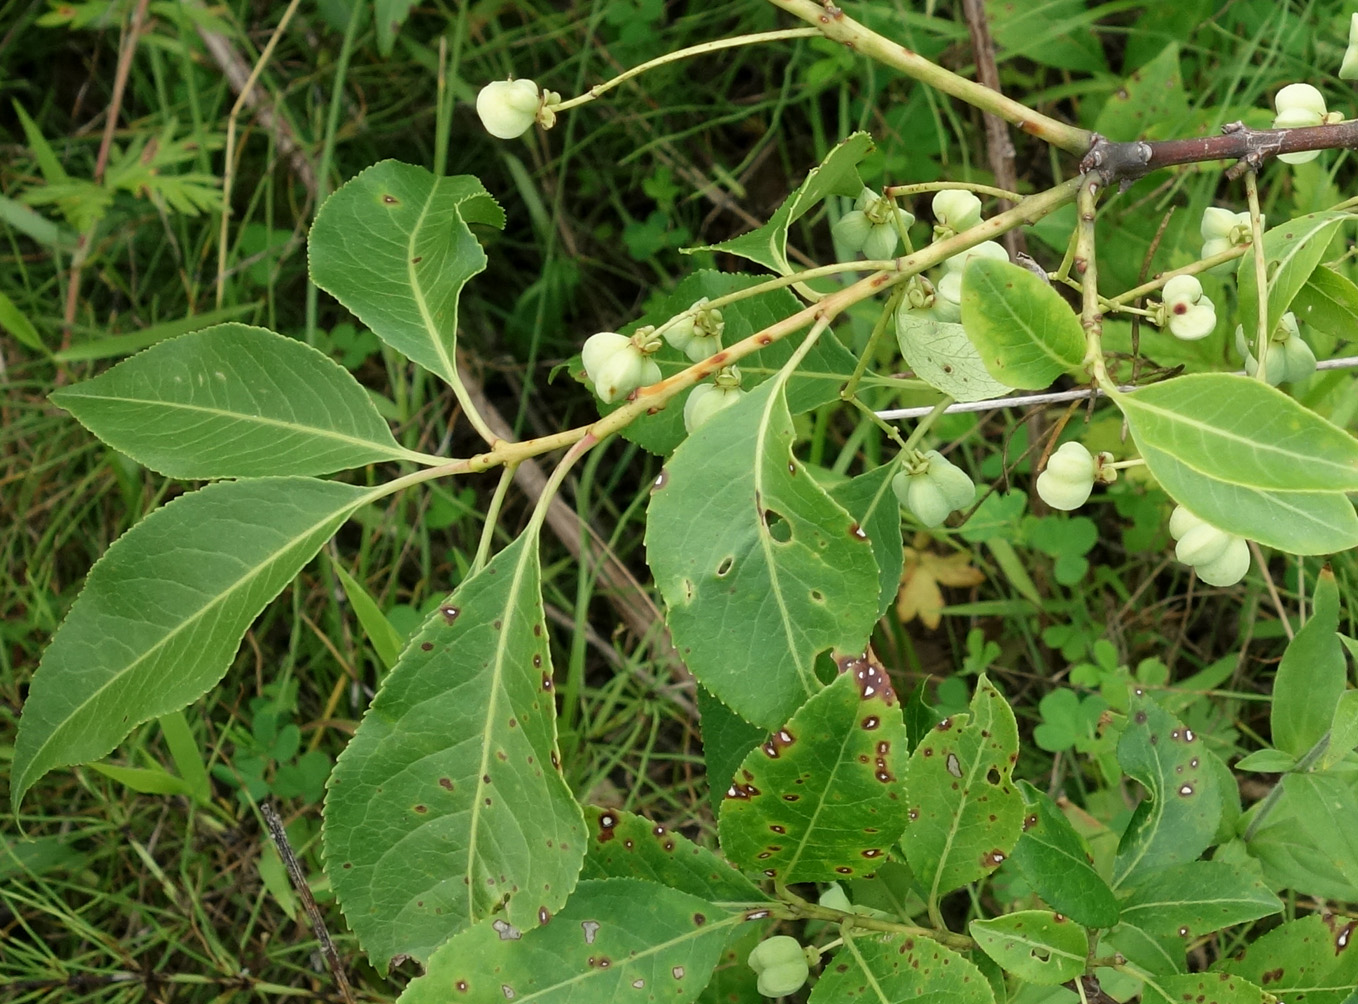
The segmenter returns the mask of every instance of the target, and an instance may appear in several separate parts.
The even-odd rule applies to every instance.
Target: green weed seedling
[[[870,643],[900,584],[903,524],[947,544],[970,508],[982,506],[974,540],[1022,598],[1034,582],[997,527],[1023,524],[1031,546],[1054,557],[1056,583],[1074,587],[1097,557],[1094,521],[1062,515],[1132,470],[1172,500],[1159,508],[1185,575],[1222,590],[1247,576],[1266,552],[1326,556],[1358,546],[1358,441],[1296,395],[1325,353],[1308,317],[1358,323],[1358,288],[1332,262],[1358,201],[1346,198],[1264,225],[1257,184],[1269,161],[1358,146],[1358,122],[1337,121],[1316,89],[1296,83],[1279,94],[1276,121],[1253,112],[1214,136],[1180,81],[1177,42],[1149,52],[1086,130],[956,75],[825,2],[773,0],[805,25],[708,43],[658,59],[813,37],[832,72],[877,63],[1011,123],[1078,161],[1078,171],[1031,195],[961,181],[865,187],[872,137],[854,131],[832,146],[762,226],[705,250],[753,264],[751,274],[694,270],[622,331],[593,334],[568,369],[598,397],[600,418],[523,442],[497,436],[468,393],[456,364],[459,294],[488,264],[480,237],[505,223],[505,210],[479,180],[386,160],[357,175],[324,202],[309,236],[310,276],[389,348],[448,384],[486,448],[466,458],[405,448],[356,379],[319,350],[263,328],[228,322],[166,341],[51,397],[111,446],[167,477],[209,482],[152,512],[108,549],[48,647],[26,703],[13,757],[13,805],[49,770],[102,758],[138,723],[185,708],[221,680],[249,624],[346,522],[397,492],[562,453],[524,530],[496,549],[499,492],[468,575],[410,633],[328,781],[323,833],[326,874],[357,940],[379,972],[407,958],[425,967],[401,994],[402,1004],[805,1000],[811,1004],[1110,1000],[1340,1003],[1357,1001],[1358,847],[1357,726],[1334,577],[1325,571],[1273,684],[1270,746],[1239,766],[1284,775],[1241,814],[1236,777],[1194,716],[1173,710],[1163,663],[1126,671],[1110,644],[1039,705],[1041,723],[1026,743],[1010,701],[986,672],[956,684],[940,721],[918,691],[906,705]],[[719,851],[622,809],[582,805],[563,765],[539,541],[550,503],[579,459],[614,435],[664,459],[646,510],[645,551],[675,650],[700,686],[708,780],[717,791]],[[1101,392],[1130,437],[1033,441],[1035,478],[984,502],[965,456],[934,432],[945,407],[1049,389],[1057,381]],[[1245,208],[1203,218],[1204,256],[1146,278],[1147,235],[1130,224],[1104,230],[1099,217],[1121,187],[1154,172],[1223,159],[1243,182]],[[506,140],[544,128],[648,67],[640,66],[569,101],[524,77],[487,84],[476,104],[488,131]],[[881,463],[854,476],[798,453],[809,413],[838,405],[890,441]],[[313,785],[285,715],[253,709],[254,767],[238,756],[248,792]],[[1064,17],[997,24],[1015,52],[1048,46],[1075,73],[1104,69]],[[873,365],[894,343],[929,406],[905,435],[872,409],[882,390],[908,385]],[[804,268],[790,234],[834,217],[839,260]],[[1040,748],[1080,760],[1084,807],[1048,790]],[[1129,367],[1111,343],[1131,319],[1152,356],[1163,348],[1178,370]],[[1053,268],[1015,259],[997,240],[1021,228],[1054,251]],[[663,208],[623,233],[637,255],[668,241]],[[1098,635],[1090,621],[1050,641],[1077,659]],[[834,325],[847,315],[872,318],[862,342],[841,341]],[[351,483],[328,476],[371,464],[405,473]],[[190,177],[163,197],[186,212],[198,205]]]

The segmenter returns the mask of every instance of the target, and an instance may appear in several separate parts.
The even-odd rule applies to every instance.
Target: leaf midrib
[[[187,413],[227,419],[240,423],[252,423],[263,427],[297,431],[346,445],[380,448],[388,456],[395,458],[403,455],[394,441],[389,445],[378,440],[357,437],[319,426],[307,425],[259,415],[181,402],[128,397],[121,395],[80,393],[77,398],[82,401],[93,401],[161,408]]]
[[[761,412],[756,432],[753,481],[757,534],[769,573],[771,594],[777,605],[788,651],[792,657],[796,671],[806,693],[811,696],[816,693],[814,676],[803,660],[800,648],[792,631],[792,623],[786,603],[772,546],[772,536],[764,520],[762,506],[768,499],[764,489],[765,459],[767,452],[767,439],[774,402],[779,399],[785,381],[776,376],[770,380],[770,393]]]
[[[72,721],[113,686],[153,657],[192,625],[196,626],[209,612],[213,612],[248,584],[254,582],[264,570],[270,568],[301,541],[314,534],[327,522],[343,513],[343,508],[330,511],[305,531],[297,534],[266,558],[256,563],[248,574],[244,575],[228,588],[217,593],[200,609],[163,634],[157,641],[118,670],[95,689],[86,700],[75,706],[38,746],[30,757],[28,765],[15,786],[17,793],[25,790],[27,779],[35,764],[40,763],[40,757],[71,725]],[[348,511],[352,512],[383,494],[383,489],[374,489],[348,503]]]
[[[1125,413],[1139,409],[1145,414],[1183,425],[1195,431],[1210,433],[1219,440],[1246,447],[1257,454],[1275,455],[1280,462],[1291,464],[1291,469],[1296,471],[1296,456],[1294,452],[1235,433],[1160,406],[1147,403],[1145,397],[1134,395],[1119,395],[1118,404]],[[1324,493],[1326,489],[1260,486],[1241,481],[1232,481],[1215,474],[1204,471],[1162,445],[1153,446],[1194,470],[1224,483],[1254,490],[1282,493]],[[1356,473],[1353,467],[1329,462],[1323,457],[1308,457],[1307,462],[1312,468],[1323,467],[1354,478]],[[1178,378],[1192,382],[1193,376]],[[1132,432],[1136,433],[1134,420]]]
[[[482,793],[487,786],[482,779],[487,776],[491,753],[491,723],[495,720],[503,694],[502,681],[504,677],[507,650],[513,634],[514,610],[519,598],[527,566],[536,562],[538,555],[536,529],[531,527],[524,534],[522,552],[516,564],[510,586],[501,609],[504,623],[499,631],[490,677],[489,692],[481,734],[481,754],[474,782],[475,788],[468,825],[469,832],[464,875],[467,880],[469,893],[466,899],[469,925],[476,923],[474,903],[475,898],[469,891],[475,887],[476,877],[473,872],[476,863],[480,816],[485,799]]]

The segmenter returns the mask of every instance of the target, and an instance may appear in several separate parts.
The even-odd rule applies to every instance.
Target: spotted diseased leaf
[[[1312,614],[1288,645],[1276,672],[1270,715],[1272,738],[1276,748],[1297,757],[1304,756],[1330,729],[1335,709],[1347,687],[1347,663],[1339,637],[1339,593],[1334,573],[1327,568],[1322,570],[1316,581]]]
[[[1144,786],[1147,796],[1138,804],[1120,842],[1114,868],[1112,885],[1115,891],[1157,869],[1194,860],[1213,842],[1222,806],[1216,775],[1205,761],[1199,736],[1157,705],[1141,687],[1137,687],[1130,701],[1128,722],[1118,746],[1118,760],[1125,772]]]
[[[1146,1004],[1182,1004],[1186,1001],[1209,1001],[1213,1004],[1270,1004],[1271,1000],[1260,987],[1241,977],[1222,972],[1209,974],[1183,974],[1159,977],[1146,983],[1141,999]]]
[[[1252,871],[1224,861],[1192,861],[1146,873],[1127,893],[1121,904],[1121,919],[1154,935],[1173,935],[1188,940],[1212,933],[1223,928],[1280,912],[1283,904]]]
[[[979,352],[960,323],[942,321],[916,311],[898,309],[895,320],[898,344],[903,358],[916,377],[957,400],[969,402],[1001,397],[1010,393],[1010,387],[992,377],[981,360]]]
[[[966,958],[930,939],[901,935],[850,938],[827,964],[809,999],[809,1004],[879,1004],[883,1002],[920,1001],[930,1004],[994,1004],[995,996],[981,971]]]
[[[841,880],[874,872],[904,829],[904,813],[898,784],[906,759],[906,735],[901,710],[884,669],[870,656],[839,659],[840,673],[834,682],[813,697],[780,729],[746,758],[722,803],[719,835],[725,856],[742,866],[786,882]]]
[[[649,509],[646,536],[647,558],[668,608],[667,621],[679,653],[694,676],[718,698],[750,722],[770,730],[781,726],[821,685],[813,669],[817,655],[825,650],[862,651],[877,616],[878,574],[867,532],[814,481],[792,452],[794,432],[781,375],[763,383],[699,428],[678,448],[655,484]]]
[[[1358,920],[1335,914],[1313,914],[1285,923],[1259,938],[1237,955],[1217,962],[1212,968],[1218,972],[1243,977],[1286,1004],[1344,1004],[1358,985]]]
[[[1061,914],[1050,911],[1029,910],[1012,912],[996,918],[972,920],[969,931],[983,951],[1012,975],[1035,985],[1054,986],[1075,978],[1085,970],[1089,947],[1087,931]]]
[[[556,741],[554,690],[542,602],[536,531],[529,531],[511,543],[428,617],[386,678],[331,776],[325,807],[324,841],[327,871],[353,930],[379,968],[399,954],[425,960],[445,939],[497,911],[498,921],[524,931],[546,921],[562,906],[575,884],[586,849],[586,835],[580,809],[561,773]]]
[[[616,878],[581,882],[564,908],[546,923],[532,930],[522,930],[502,917],[487,918],[446,942],[430,958],[426,974],[412,981],[401,996],[402,1004],[500,1004],[524,1000],[539,1004],[627,1001],[687,1004],[695,1000],[707,984],[729,937],[745,919],[742,914],[727,915],[705,900],[656,883],[634,879]]]
[[[620,810],[586,806],[584,810],[589,841],[581,879],[637,878],[655,882],[695,895],[720,906],[738,909],[765,902],[767,898],[753,883],[727,861],[662,824],[654,823],[638,815]]]
[[[889,608],[901,580],[903,561],[901,510],[899,501],[891,487],[891,479],[899,468],[897,464],[888,463],[846,481],[830,490],[830,496],[850,513],[868,536],[878,569],[879,594],[877,615],[879,620]]]
[[[933,904],[945,893],[991,874],[1007,857],[1021,836],[1024,800],[1012,782],[1012,771],[1018,755],[1017,726],[1010,706],[985,675],[981,675],[968,713],[945,719],[920,740],[910,759],[906,787],[909,802],[906,830],[902,842],[908,861]]]
[[[1075,922],[1090,927],[1111,927],[1117,922],[1120,911],[1112,890],[1094,868],[1084,844],[1074,828],[1049,797],[1026,782],[1018,782],[1025,799],[1023,832],[1011,855],[1026,880],[1046,903]]]

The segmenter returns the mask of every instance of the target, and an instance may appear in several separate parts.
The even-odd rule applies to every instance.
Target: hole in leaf
[[[721,561],[716,570],[717,577],[723,577],[729,573],[734,563],[733,557],[728,555]]]
[[[791,540],[792,536],[791,527],[781,515],[772,510],[764,510],[761,518],[771,537],[779,543],[785,543]]]

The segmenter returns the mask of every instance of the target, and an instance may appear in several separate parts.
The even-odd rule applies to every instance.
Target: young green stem
[[[671,52],[642,63],[603,83],[595,85],[583,94],[553,106],[553,110],[558,113],[587,103],[625,82],[649,70],[667,64],[707,53],[740,46],[815,36],[820,32],[810,28],[798,28],[756,33],[711,41]]]
[[[1084,361],[1096,383],[1111,393],[1116,393],[1116,389],[1108,375],[1101,345],[1103,315],[1100,308],[1096,259],[1096,205],[1100,184],[1097,176],[1091,173],[1083,176],[1077,199],[1078,216],[1074,263],[1075,270],[1080,273],[1082,296],[1081,323],[1086,335],[1087,347]]]
[[[482,569],[488,559],[495,530],[498,524],[498,516],[509,487],[513,480],[518,463],[505,465],[487,510],[477,551],[471,564],[470,573],[474,573]]]
[[[1276,806],[1283,793],[1286,778],[1284,775],[1259,803],[1242,839],[1247,844],[1254,838],[1266,819]],[[1320,759],[1328,749],[1331,739],[1331,734],[1328,730],[1297,763],[1289,773],[1308,773],[1316,761]]]
[[[445,476],[479,472],[571,446],[591,434],[597,441],[621,430],[641,415],[661,410],[671,399],[720,370],[820,320],[827,324],[845,309],[982,242],[1014,228],[1042,218],[1074,199],[1082,180],[1075,177],[1047,191],[1024,199],[1019,205],[964,232],[892,262],[897,271],[878,271],[780,320],[704,360],[649,387],[640,388],[626,404],[590,424],[522,442],[508,442],[492,437],[492,449],[468,458],[451,459],[442,464],[409,474],[374,489],[370,500],[380,499],[409,486]]]
[[[904,287],[899,285],[893,290],[877,319],[867,342],[859,357],[856,367],[849,380],[840,391],[841,400],[853,400],[857,387],[868,365],[874,357],[878,344],[889,325],[894,321],[895,313],[903,295]]]
[[[1245,173],[1245,185],[1250,213],[1257,298],[1257,331],[1256,356],[1258,368],[1255,375],[1258,380],[1266,382],[1267,352],[1271,332],[1268,315],[1268,303],[1269,295],[1262,232],[1262,220],[1258,195],[1257,174],[1253,169]]]
[[[886,38],[847,16],[839,8],[825,5],[815,0],[769,0],[775,5],[808,23],[817,26],[824,36],[944,93],[949,94],[979,109],[989,112],[1052,145],[1072,153],[1085,154],[1095,134],[1048,117],[998,92],[946,70],[905,47]]]
[[[988,195],[1015,203],[1023,199],[1022,195],[988,185],[966,182],[943,181],[889,186],[884,193],[893,197],[906,197],[911,195],[952,190],[964,190],[979,194]]]

